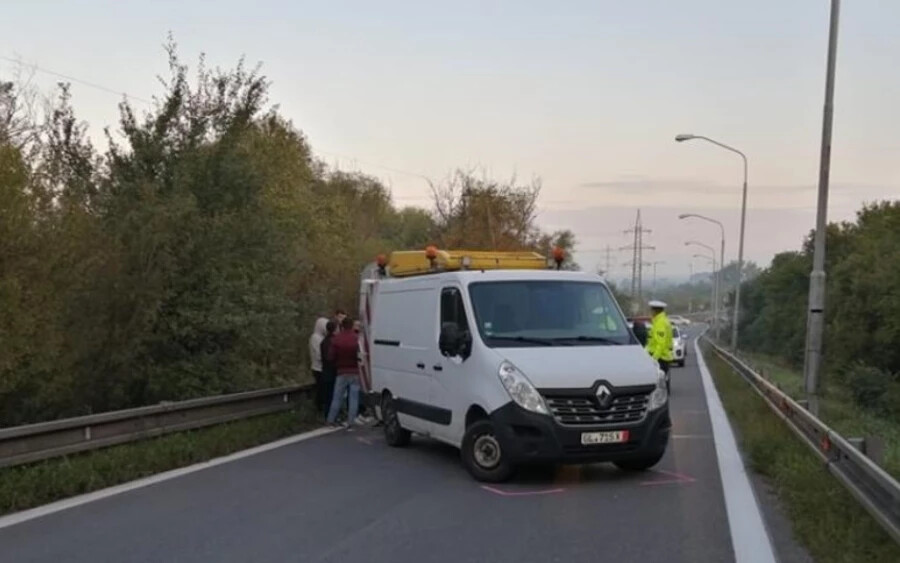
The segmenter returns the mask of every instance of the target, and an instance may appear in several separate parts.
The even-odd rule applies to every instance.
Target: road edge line
[[[713,432],[713,440],[716,453],[735,559],[737,563],[759,562],[772,563],[778,561],[754,491],[738,448],[734,433],[699,346],[699,336],[694,341],[694,349],[706,399]]]
[[[317,437],[336,432],[336,428],[319,428],[278,440],[184,467],[178,468],[80,495],[64,499],[40,506],[9,514],[0,517],[0,530],[25,522],[96,501],[207,469]]]

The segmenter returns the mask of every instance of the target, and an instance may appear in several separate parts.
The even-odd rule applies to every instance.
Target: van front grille
[[[633,393],[614,395],[606,407],[602,407],[597,397],[586,395],[572,395],[568,396],[560,395],[544,396],[553,417],[561,424],[574,426],[601,425],[611,425],[641,422],[647,413],[650,392]]]

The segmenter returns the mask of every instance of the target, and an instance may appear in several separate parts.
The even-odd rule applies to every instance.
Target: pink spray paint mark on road
[[[563,493],[566,489],[560,488],[526,491],[505,491],[494,487],[483,485],[481,488],[489,492],[502,496],[512,497],[521,496],[532,496]]]
[[[695,478],[679,473],[663,470],[653,470],[653,472],[668,477],[668,478],[641,482],[640,485],[645,486],[652,485],[675,484],[684,484],[696,482]]]

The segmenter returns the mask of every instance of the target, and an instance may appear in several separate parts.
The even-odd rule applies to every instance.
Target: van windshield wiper
[[[589,342],[593,342],[617,345],[621,343],[610,338],[604,337],[584,335],[579,335],[572,337],[563,337],[552,339],[555,341],[568,341]]]
[[[526,343],[537,344],[545,346],[553,346],[559,344],[558,339],[539,338],[535,337],[517,336],[495,336],[497,335],[488,337],[494,340],[499,340]]]

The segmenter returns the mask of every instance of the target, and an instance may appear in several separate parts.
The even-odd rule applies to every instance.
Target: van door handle
[[[443,369],[442,365],[438,364],[437,364],[433,366],[433,370],[439,372],[443,370]]]
[[[422,362],[420,362],[416,364],[416,367],[420,369],[425,369],[425,364]]]

